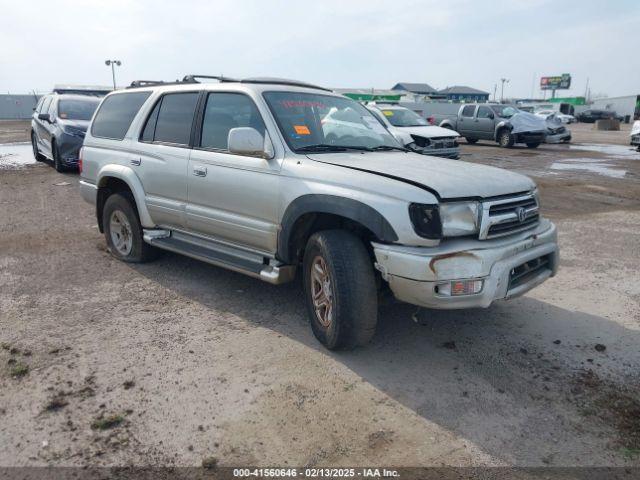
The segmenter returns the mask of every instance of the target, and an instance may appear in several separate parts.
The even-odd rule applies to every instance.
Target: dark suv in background
[[[577,117],[579,122],[588,123],[595,123],[595,121],[603,119],[614,119],[616,118],[620,120],[622,118],[617,115],[615,111],[605,110],[596,110],[592,109],[581,112]]]
[[[35,159],[41,161],[47,159],[52,161],[57,171],[61,172],[71,168],[77,168],[78,162],[79,150],[82,145],[89,122],[102,98],[92,96],[64,94],[50,94],[42,97],[38,103],[32,117],[31,140]]]

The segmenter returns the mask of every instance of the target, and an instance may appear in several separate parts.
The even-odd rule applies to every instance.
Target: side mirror
[[[489,113],[488,118],[490,119],[494,119],[495,117],[496,116],[492,113]]]
[[[254,156],[267,159],[273,158],[275,154],[274,149],[267,133],[264,138],[256,129],[250,127],[238,127],[230,130],[228,136],[228,148],[231,153],[250,156]]]
[[[38,119],[41,120],[49,122],[51,122],[51,117],[49,113],[42,113],[38,114]]]

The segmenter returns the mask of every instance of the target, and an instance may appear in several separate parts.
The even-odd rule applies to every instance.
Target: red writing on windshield
[[[290,100],[284,100],[281,102],[284,108],[325,108],[325,106],[322,102],[314,101]]]

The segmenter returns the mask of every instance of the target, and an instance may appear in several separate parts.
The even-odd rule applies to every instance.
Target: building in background
[[[392,90],[400,91],[404,92],[403,96],[403,100],[408,101],[417,102],[429,100],[445,99],[446,97],[439,93],[438,90],[426,83],[416,83],[400,82],[393,86]]]
[[[439,94],[448,100],[459,102],[487,102],[489,99],[490,93],[470,87],[464,86],[452,86],[439,91]]]

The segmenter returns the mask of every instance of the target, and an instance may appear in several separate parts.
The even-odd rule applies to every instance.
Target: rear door
[[[188,203],[186,213],[187,226],[190,231],[266,253],[275,253],[277,244],[277,212],[280,162],[275,159],[269,160],[262,158],[233,154],[228,149],[228,136],[230,129],[238,127],[253,127],[264,137],[266,130],[261,113],[251,97],[241,92],[209,92],[205,98],[200,122],[189,163],[188,178]]]
[[[138,153],[132,155],[130,162],[134,170],[140,178],[144,188],[147,207],[153,220],[157,225],[173,228],[183,228],[185,224],[185,210],[187,199],[187,171],[190,152],[190,142],[195,114],[200,95],[199,91],[166,93],[158,99],[148,116],[138,139],[141,144]]]

